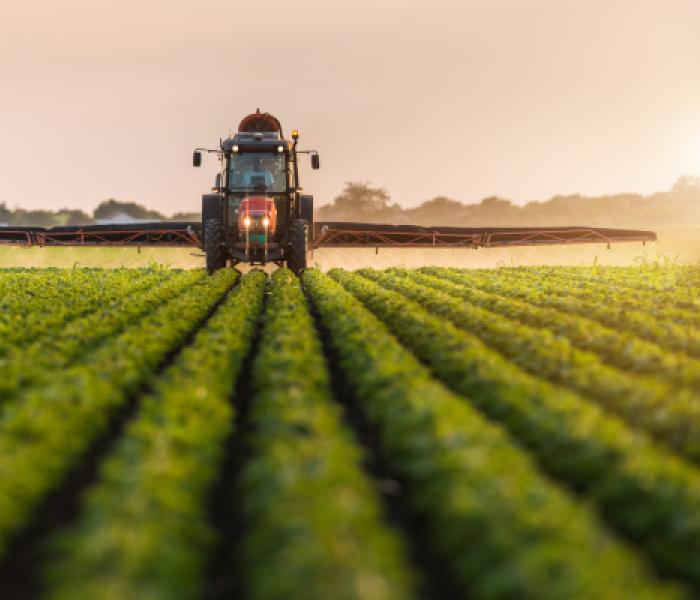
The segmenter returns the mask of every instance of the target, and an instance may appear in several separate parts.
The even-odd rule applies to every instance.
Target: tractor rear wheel
[[[226,266],[226,251],[223,225],[220,220],[212,219],[206,221],[204,227],[204,241],[206,257],[206,267],[209,274],[213,274],[217,270]]]
[[[289,234],[290,246],[287,261],[288,268],[298,275],[307,267],[307,256],[309,231],[308,222],[303,219],[294,219],[290,225]]]

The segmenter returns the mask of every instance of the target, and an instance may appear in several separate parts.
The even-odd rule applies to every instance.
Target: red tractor
[[[264,265],[269,262],[288,267],[297,274],[307,267],[307,253],[313,248],[374,248],[378,254],[380,248],[485,248],[589,243],[644,242],[657,240],[655,232],[582,226],[536,227],[481,227],[427,226],[339,222],[313,222],[313,197],[301,194],[299,179],[299,155],[310,154],[312,169],[319,169],[319,154],[314,150],[298,150],[298,131],[292,130],[291,141],[284,138],[280,122],[274,116],[258,111],[242,119],[235,135],[220,141],[218,149],[195,149],[193,157],[194,167],[201,166],[203,152],[216,153],[221,165],[212,193],[202,196],[202,222],[161,222],[59,227],[0,227],[0,244],[16,244],[28,246],[199,246],[206,254],[206,265],[210,274],[232,262]]]
[[[297,274],[306,267],[311,235],[313,231],[313,197],[300,194],[298,155],[310,153],[312,169],[319,169],[319,154],[313,150],[297,150],[298,132],[293,129],[291,141],[285,140],[279,120],[268,113],[261,113],[259,109],[242,120],[235,135],[221,141],[218,149],[195,149],[193,157],[193,166],[200,167],[203,152],[217,153],[221,167],[211,193],[202,196],[202,249],[206,254],[207,269],[211,273],[225,266],[229,260],[235,265],[242,262],[263,265],[269,262],[287,266]]]

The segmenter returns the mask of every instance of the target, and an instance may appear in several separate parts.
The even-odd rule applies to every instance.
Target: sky
[[[191,152],[197,146],[214,147],[235,128],[242,117],[258,107],[279,117],[286,131],[300,129],[300,146],[320,151],[321,171],[303,165],[301,179],[305,192],[314,194],[317,204],[330,203],[348,181],[365,181],[387,188],[395,202],[411,207],[440,194],[469,203],[496,194],[520,203],[559,194],[650,193],[668,189],[682,174],[700,174],[700,0],[354,0],[350,2],[314,0],[252,2],[208,0],[25,0],[0,4],[0,202],[25,208],[81,208],[88,211],[107,198],[137,202],[166,213],[199,210],[201,195],[211,187],[216,170],[216,159],[206,157],[202,169],[191,168]]]

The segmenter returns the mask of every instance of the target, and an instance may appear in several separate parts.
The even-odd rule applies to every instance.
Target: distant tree
[[[686,175],[679,178],[674,184],[671,191],[675,194],[682,193],[700,193],[700,177]]]
[[[32,210],[16,209],[12,215],[11,224],[21,226],[51,227],[58,224],[56,213],[45,210]]]
[[[0,223],[10,223],[13,215],[13,211],[7,208],[6,204],[4,202],[0,204]]]
[[[122,202],[115,199],[109,199],[100,203],[93,213],[94,220],[103,219],[108,219],[119,214],[125,214],[135,219],[148,220],[165,220],[165,217],[160,213],[156,211],[150,210],[139,204],[131,202]]]
[[[507,199],[501,198],[497,196],[490,196],[482,200],[480,204],[481,207],[492,211],[505,210],[512,208],[513,205],[511,201]]]
[[[318,212],[319,218],[330,220],[345,220],[354,219],[364,221],[378,219],[386,219],[392,216],[398,216],[402,211],[401,207],[395,204],[391,204],[390,196],[386,189],[372,186],[367,182],[346,182],[345,188],[334,200],[332,204],[320,207]]]
[[[455,219],[460,219],[464,210],[466,205],[456,200],[443,196],[438,196],[430,200],[427,200],[417,207],[407,210],[407,222],[411,223],[427,225],[447,225],[455,222]]]
[[[390,200],[390,196],[385,188],[371,187],[368,182],[359,183],[357,182],[347,182],[344,190],[334,200],[334,206],[341,210],[347,210],[371,213],[383,210],[389,206]]]
[[[94,223],[94,219],[82,210],[65,208],[58,211],[56,215],[58,221],[61,225],[70,226],[88,225]]]
[[[179,212],[172,215],[168,220],[175,222],[180,222],[201,221],[202,217],[201,213],[197,212]]]
[[[438,196],[424,202],[419,206],[422,208],[428,208],[439,211],[449,212],[464,206],[464,204],[454,199],[444,196]]]

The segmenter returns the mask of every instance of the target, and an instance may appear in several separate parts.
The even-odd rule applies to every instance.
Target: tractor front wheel
[[[226,266],[226,253],[224,231],[223,224],[218,220],[212,219],[205,222],[204,231],[204,242],[206,257],[206,267],[209,274],[213,274],[217,270]]]
[[[289,238],[290,244],[287,262],[288,268],[298,275],[302,271],[307,268],[307,258],[309,231],[308,222],[303,219],[296,219],[291,222],[289,233]]]

